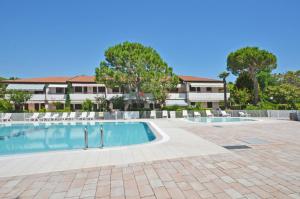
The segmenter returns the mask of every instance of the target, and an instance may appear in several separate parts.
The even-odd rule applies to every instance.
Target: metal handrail
[[[103,148],[104,146],[104,139],[103,141],[104,137],[104,133],[103,126],[102,124],[100,127],[100,148]]]
[[[85,150],[88,149],[88,132],[87,127],[85,127],[84,132],[85,148],[84,147]]]

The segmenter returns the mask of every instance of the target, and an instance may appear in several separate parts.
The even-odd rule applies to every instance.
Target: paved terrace
[[[0,198],[121,198],[142,198],[146,199],[163,198],[290,198],[300,198],[300,123],[288,121],[270,121],[227,124],[214,124],[207,125],[187,122],[182,120],[161,119],[154,122],[170,136],[170,141],[159,145],[165,145],[170,142],[177,143],[172,138],[173,130],[176,129],[175,134],[181,133],[194,139],[193,148],[198,141],[209,145],[211,150],[205,151],[198,155],[178,157],[169,159],[164,159],[135,163],[121,164],[80,169],[69,170],[11,177],[0,177]],[[221,150],[219,146],[235,144],[247,144],[251,149],[225,151]],[[178,144],[188,147],[188,143],[183,144],[184,137]]]

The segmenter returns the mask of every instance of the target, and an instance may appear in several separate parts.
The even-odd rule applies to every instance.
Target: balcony
[[[65,99],[66,95],[64,94],[47,94],[47,100],[50,101],[65,101]]]
[[[98,97],[105,97],[105,94],[103,93],[104,94],[100,93],[96,94],[84,93],[72,93],[74,94],[70,94],[70,98],[72,102],[75,101],[79,101],[81,102],[87,99],[89,99],[93,101],[95,101],[95,98]]]
[[[106,95],[106,99],[110,100],[111,99],[115,97],[121,97],[124,95],[121,93],[109,93]]]
[[[175,100],[180,99],[186,99],[186,95],[187,97],[186,93],[169,93],[168,98],[169,99],[177,99]]]
[[[27,101],[32,103],[33,102],[39,102],[37,101],[42,102],[46,101],[45,100],[45,94],[32,94],[31,98]],[[9,99],[10,98],[10,94],[5,94],[5,99]]]
[[[224,93],[188,93],[188,100],[191,101],[220,101],[224,100]],[[231,93],[227,93],[227,98],[229,98],[230,94]]]

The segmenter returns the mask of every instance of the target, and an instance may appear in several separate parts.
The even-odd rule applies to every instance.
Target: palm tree
[[[221,72],[218,77],[223,80],[224,88],[224,106],[226,110],[227,107],[227,84],[226,79],[229,75],[229,73],[225,71],[223,72]]]

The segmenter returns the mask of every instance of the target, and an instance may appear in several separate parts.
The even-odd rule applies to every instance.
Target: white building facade
[[[124,93],[119,87],[109,88],[102,84],[95,83],[95,76],[76,76],[74,77],[59,77],[33,78],[12,80],[8,80],[1,82],[8,84],[6,90],[20,90],[27,91],[32,93],[32,97],[26,104],[25,109],[32,111],[37,111],[41,109],[52,110],[56,109],[57,104],[60,104],[64,105],[66,101],[68,86],[70,89],[69,95],[70,97],[72,110],[78,110],[82,109],[82,104],[86,99],[90,99],[94,104],[94,110],[99,109],[95,99],[101,97],[110,100],[114,97],[123,97],[125,104],[125,108],[135,108],[136,105],[133,103],[135,96],[129,93]],[[223,82],[218,80],[189,76],[179,76],[180,82],[177,86],[177,88],[170,92],[165,104],[167,106],[175,106],[173,105],[182,106],[194,105],[200,102],[203,108],[218,108],[224,99]],[[157,108],[150,94],[145,93],[142,97],[144,102],[142,105],[146,108],[152,109]],[[111,109],[115,108],[110,105]],[[226,96],[229,97],[229,92]]]

